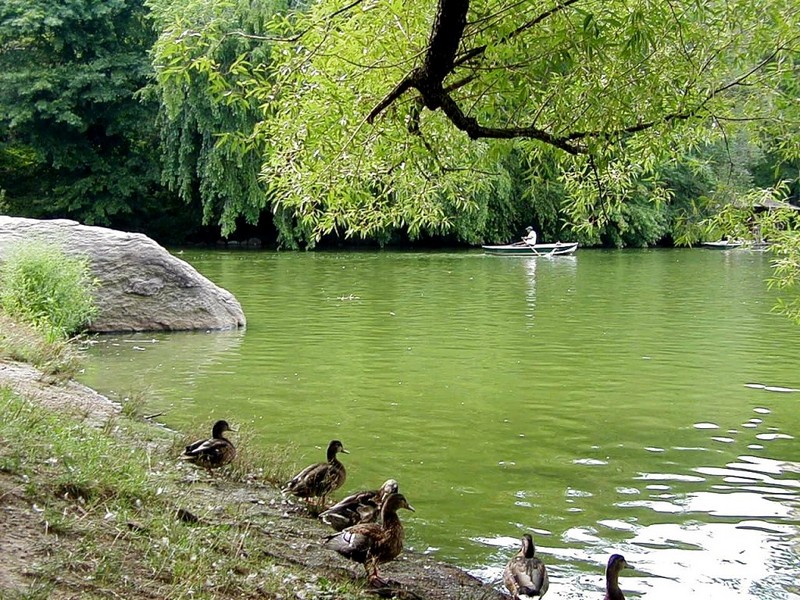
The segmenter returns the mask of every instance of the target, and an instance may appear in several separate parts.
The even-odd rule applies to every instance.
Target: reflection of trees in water
[[[132,390],[138,393],[149,388],[154,379],[162,382],[159,387],[171,380],[171,386],[192,386],[197,383],[199,375],[213,366],[220,363],[223,357],[228,358],[234,353],[239,353],[245,334],[244,330],[232,331],[152,333],[100,336],[89,350],[92,359],[80,381],[103,392],[125,393]]]

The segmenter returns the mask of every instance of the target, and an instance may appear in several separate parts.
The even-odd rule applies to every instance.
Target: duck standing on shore
[[[543,562],[534,556],[535,552],[535,546],[531,535],[526,533],[522,537],[522,546],[520,550],[509,562],[505,568],[503,576],[504,583],[512,596],[513,600],[518,600],[544,596],[548,589],[549,583],[547,571]]]
[[[211,438],[199,440],[186,446],[184,453],[178,458],[205,469],[210,473],[212,469],[221,467],[230,463],[236,457],[236,450],[233,444],[223,434],[228,431],[235,432],[225,420],[219,420],[213,425]]]
[[[401,493],[390,493],[386,498],[381,509],[381,523],[364,523],[355,525],[326,538],[325,545],[347,558],[364,565],[369,583],[378,586],[387,584],[378,575],[378,565],[392,560],[398,556],[403,549],[404,529],[396,512],[401,508],[413,511],[415,510]]]
[[[522,548],[508,563],[503,573],[503,582],[514,600],[544,596],[551,583],[547,577],[547,569],[542,561],[535,557],[536,547],[530,534],[526,533],[522,538]]]
[[[619,554],[613,554],[609,559],[606,570],[606,593],[603,600],[624,600],[624,595],[619,586],[619,574],[622,569],[629,568],[634,568],[628,564],[623,556]]]
[[[317,509],[324,508],[326,496],[342,486],[346,478],[346,468],[337,458],[338,452],[348,454],[341,441],[333,440],[328,444],[327,455],[327,462],[312,464],[301,471],[290,480],[284,487],[282,491],[307,500],[311,498],[319,498]]]
[[[332,527],[337,531],[341,531],[348,527],[361,523],[369,523],[374,522],[378,519],[383,501],[388,494],[398,492],[398,484],[396,480],[388,479],[378,490],[361,491],[348,496],[319,515],[320,520]]]

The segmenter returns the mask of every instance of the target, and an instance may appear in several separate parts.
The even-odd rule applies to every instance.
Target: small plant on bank
[[[58,379],[72,377],[80,370],[82,362],[77,348],[66,339],[48,341],[42,332],[31,325],[12,319],[0,310],[0,358],[5,358],[30,364],[49,376],[54,376]]]
[[[97,313],[92,294],[97,282],[90,273],[88,260],[67,255],[58,247],[40,242],[33,242],[18,245],[10,249],[0,269],[0,306],[8,316],[29,323],[42,332],[49,342],[66,339],[81,331]]]

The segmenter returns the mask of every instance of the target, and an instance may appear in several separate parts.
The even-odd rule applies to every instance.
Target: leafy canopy
[[[214,103],[258,111],[257,119],[236,134],[226,130],[215,136],[215,145],[258,154],[262,166],[260,175],[284,242],[304,240],[312,244],[325,234],[380,238],[399,228],[412,236],[477,231],[491,219],[491,200],[514,190],[508,157],[522,153],[531,169],[546,168],[549,182],[558,184],[569,220],[578,231],[598,231],[644,189],[656,204],[673,196],[662,174],[677,159],[748,128],[753,137],[768,141],[777,159],[794,158],[798,150],[797,56],[800,8],[793,0],[684,2],[664,0],[569,0],[532,3],[513,0],[353,0],[322,0],[274,19],[261,30],[219,27],[218,11],[204,5],[189,19],[186,14],[163,33],[155,52],[160,84],[173,92],[201,74]],[[215,53],[232,39],[247,40],[253,45],[235,59],[219,60]],[[264,201],[248,195],[232,212],[260,207]],[[221,4],[228,11],[248,12],[234,1]]]
[[[147,52],[155,38],[141,0],[4,0],[0,5],[0,187],[6,190],[5,204],[15,213],[33,216],[70,216],[86,222],[107,224],[112,216],[132,210],[132,205],[149,197],[159,179],[158,155],[153,153],[155,104],[148,104],[136,95],[145,84],[151,71]]]

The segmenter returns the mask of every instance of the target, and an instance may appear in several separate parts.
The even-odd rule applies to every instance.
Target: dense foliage
[[[71,217],[90,224],[127,223],[126,214],[162,210],[163,194],[159,195],[160,170],[155,123],[158,103],[139,95],[152,71],[147,54],[155,39],[144,5],[139,0],[5,0],[0,5],[0,188],[5,189],[4,212],[35,217]]]
[[[18,245],[8,252],[0,269],[0,306],[7,315],[36,327],[50,340],[64,339],[78,332],[90,322],[97,310],[92,295],[95,283],[86,260],[66,256],[58,247],[37,243]]]
[[[644,3],[632,0],[525,3],[490,0],[468,2],[420,0],[389,2],[323,0],[269,24],[252,27],[253,15],[265,12],[246,3],[184,3],[187,12],[162,12],[164,28],[156,50],[159,81],[167,97],[203,86],[202,102],[187,96],[188,104],[223,106],[238,118],[224,117],[239,129],[234,136],[225,126],[216,130],[215,153],[260,154],[268,196],[241,195],[232,210],[250,217],[269,199],[284,243],[314,242],[327,235],[387,240],[394,234],[449,236],[470,242],[507,236],[529,221],[554,235],[566,228],[585,241],[640,245],[658,241],[676,225],[672,202],[685,206],[697,200],[676,195],[689,175],[689,188],[722,194],[731,177],[707,177],[720,153],[730,154],[731,140],[743,136],[754,150],[765,144],[776,162],[796,158],[798,131],[791,119],[796,112],[798,6],[788,1],[677,4],[661,0]],[[231,204],[220,208],[208,194],[204,205],[231,223]],[[452,15],[468,8],[461,22]],[[200,176],[220,181],[211,171]],[[680,171],[682,183],[669,178]]]
[[[164,150],[163,181],[188,203],[201,199],[204,222],[217,222],[225,236],[235,231],[238,216],[252,224],[257,223],[262,211],[267,205],[266,187],[257,179],[268,146],[253,136],[261,118],[262,97],[254,90],[265,86],[265,71],[271,60],[271,45],[264,40],[266,25],[276,15],[290,9],[287,0],[257,0],[250,2],[195,0],[176,2],[169,0],[150,0],[149,4],[161,36],[153,50],[158,81],[157,91],[161,102],[160,130]],[[234,95],[228,92],[234,86],[242,92]]]
[[[263,0],[61,0],[53,2],[9,0],[0,6],[0,206],[3,211],[28,216],[69,216],[85,222],[149,232],[164,241],[181,242],[202,220],[228,236],[250,223],[289,247],[349,239],[388,243],[411,238],[443,243],[509,240],[531,223],[544,239],[574,239],[586,244],[641,246],[667,242],[693,243],[712,232],[706,219],[772,189],[782,198],[798,198],[798,7],[788,0],[771,0],[755,5],[742,0],[677,5],[665,0],[572,0],[527,4],[506,0],[409,0],[404,2]]]

